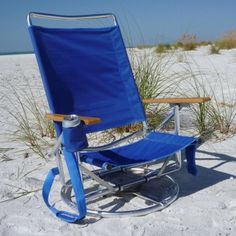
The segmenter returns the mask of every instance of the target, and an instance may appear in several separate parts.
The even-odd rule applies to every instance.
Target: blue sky
[[[0,5],[0,52],[32,51],[32,49],[27,29],[26,16],[29,11],[35,11],[58,14],[71,14],[75,15],[110,12],[115,14],[118,18],[121,25],[125,30],[128,36],[134,44],[154,44],[166,42],[172,42],[179,38],[184,33],[196,33],[199,39],[204,40],[213,40],[218,38],[224,32],[230,30],[236,30],[236,0],[226,0],[222,1],[218,0],[1,0]]]

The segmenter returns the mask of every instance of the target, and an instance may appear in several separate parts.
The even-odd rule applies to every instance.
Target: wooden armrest
[[[54,121],[61,122],[65,120],[65,118],[69,118],[70,116],[71,115],[57,114],[46,113],[45,118],[46,116],[46,119]],[[79,119],[83,121],[86,125],[90,125],[100,123],[101,121],[101,119],[97,117],[90,117],[82,116],[78,116]]]
[[[177,104],[182,104],[199,103],[204,103],[209,101],[212,99],[209,97],[194,97],[192,98],[157,98],[143,99],[143,103],[148,104],[155,103],[159,104],[160,103]]]

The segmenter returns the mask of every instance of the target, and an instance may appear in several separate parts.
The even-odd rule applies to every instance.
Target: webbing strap
[[[187,168],[188,172],[195,176],[199,175],[198,174],[198,173],[195,161],[195,156],[197,145],[197,141],[194,141],[193,143],[186,148],[186,154],[187,164]]]
[[[42,193],[44,201],[47,206],[51,211],[54,215],[60,219],[70,223],[73,223],[85,217],[86,213],[86,204],[84,195],[84,191],[82,183],[82,181],[79,169],[77,163],[76,158],[74,154],[66,151],[65,149],[64,151],[65,159],[67,164],[71,180],[72,185],[75,195],[77,205],[79,214],[76,214],[65,211],[59,210],[49,203],[49,196],[51,189],[53,183],[55,178],[59,173],[59,172],[58,168],[54,168],[50,170],[47,176],[43,185]]]

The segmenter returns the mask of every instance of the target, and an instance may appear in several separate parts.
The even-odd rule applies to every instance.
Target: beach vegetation
[[[13,84],[9,83],[5,89],[7,91],[4,95],[5,99],[7,99],[9,103],[8,105],[2,105],[1,108],[7,111],[11,120],[12,120],[11,125],[10,131],[8,132],[9,138],[13,141],[20,141],[24,143],[28,148],[42,158],[46,159],[47,149],[52,145],[50,140],[54,138],[55,134],[54,127],[52,122],[45,119],[45,113],[47,110],[47,105],[43,99],[39,102],[36,95],[39,91],[33,91],[32,86],[27,78],[21,75],[26,85],[26,88],[20,90],[16,88]]]
[[[168,51],[172,49],[172,45],[167,43],[168,44],[157,44],[159,45],[155,48],[155,52],[158,53],[163,53],[170,52]]]
[[[220,49],[231,49],[236,48],[236,31],[229,31],[225,33],[224,34],[221,39],[216,42],[216,46]]]
[[[198,45],[197,42],[197,38],[196,34],[183,34],[177,41],[175,45],[175,49],[180,48],[186,51],[194,50],[196,49]]]
[[[184,79],[172,68],[175,66],[174,55],[170,50],[169,53],[165,54],[144,53],[142,55],[138,55],[134,53],[130,52],[130,60],[134,76],[139,92],[141,99],[162,97],[169,97],[176,92],[178,85],[179,81]],[[167,113],[169,109],[169,104],[144,104],[144,109],[147,116],[149,126],[153,128],[158,126],[161,122]],[[167,48],[171,47],[168,44]]]
[[[141,49],[149,49],[155,47],[154,45],[144,44],[138,44],[136,47],[136,48]]]
[[[184,88],[180,88],[180,96],[197,97],[209,97],[212,99],[209,102],[200,104],[194,104],[190,106],[193,115],[194,125],[198,133],[203,139],[212,137],[217,132],[224,134],[228,134],[234,131],[234,123],[236,116],[236,88],[230,88],[230,86],[226,79],[221,76],[215,71],[215,76],[217,79],[214,85],[207,82],[208,80],[209,73],[203,72],[196,62],[192,61],[192,65],[188,60],[184,65],[182,72],[182,77],[185,77],[187,84],[188,91]],[[181,92],[184,91],[184,94]]]
[[[212,44],[209,49],[209,54],[219,54],[220,53],[220,49],[216,44]]]

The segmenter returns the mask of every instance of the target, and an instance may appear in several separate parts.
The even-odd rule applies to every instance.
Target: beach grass
[[[220,49],[231,49],[236,48],[236,31],[229,31],[225,33],[224,33],[222,37],[217,41],[216,42],[217,47]]]
[[[47,109],[47,105],[45,104],[44,99],[39,102],[36,98],[37,96],[35,92],[29,82],[28,78],[21,75],[26,84],[26,88],[22,90],[17,89],[12,83],[8,83],[5,88],[6,92],[4,96],[8,101],[9,105],[2,105],[0,109],[4,109],[9,115],[9,119],[12,120],[10,129],[7,134],[10,140],[14,142],[18,142],[19,141],[25,144],[27,148],[28,148],[42,158],[46,159],[47,150],[51,145],[50,139],[55,138],[55,133],[53,123],[45,119],[45,113]]]
[[[222,77],[213,66],[211,73],[202,71],[196,61],[192,60],[191,63],[189,61],[184,63],[182,77],[185,77],[188,85],[188,90],[186,91],[183,87],[179,89],[185,93],[180,92],[180,96],[199,97],[209,97],[212,99],[209,102],[190,106],[192,112],[194,117],[195,127],[200,135],[203,137],[210,137],[217,132],[224,134],[228,134],[234,132],[235,119],[236,115],[236,88],[232,88],[229,84],[227,78]],[[208,77],[213,75],[211,74],[213,73],[216,79],[214,85],[210,84]],[[221,91],[218,93],[215,91]]]
[[[216,44],[212,44],[209,49],[209,54],[219,54],[220,53],[220,49]]]

